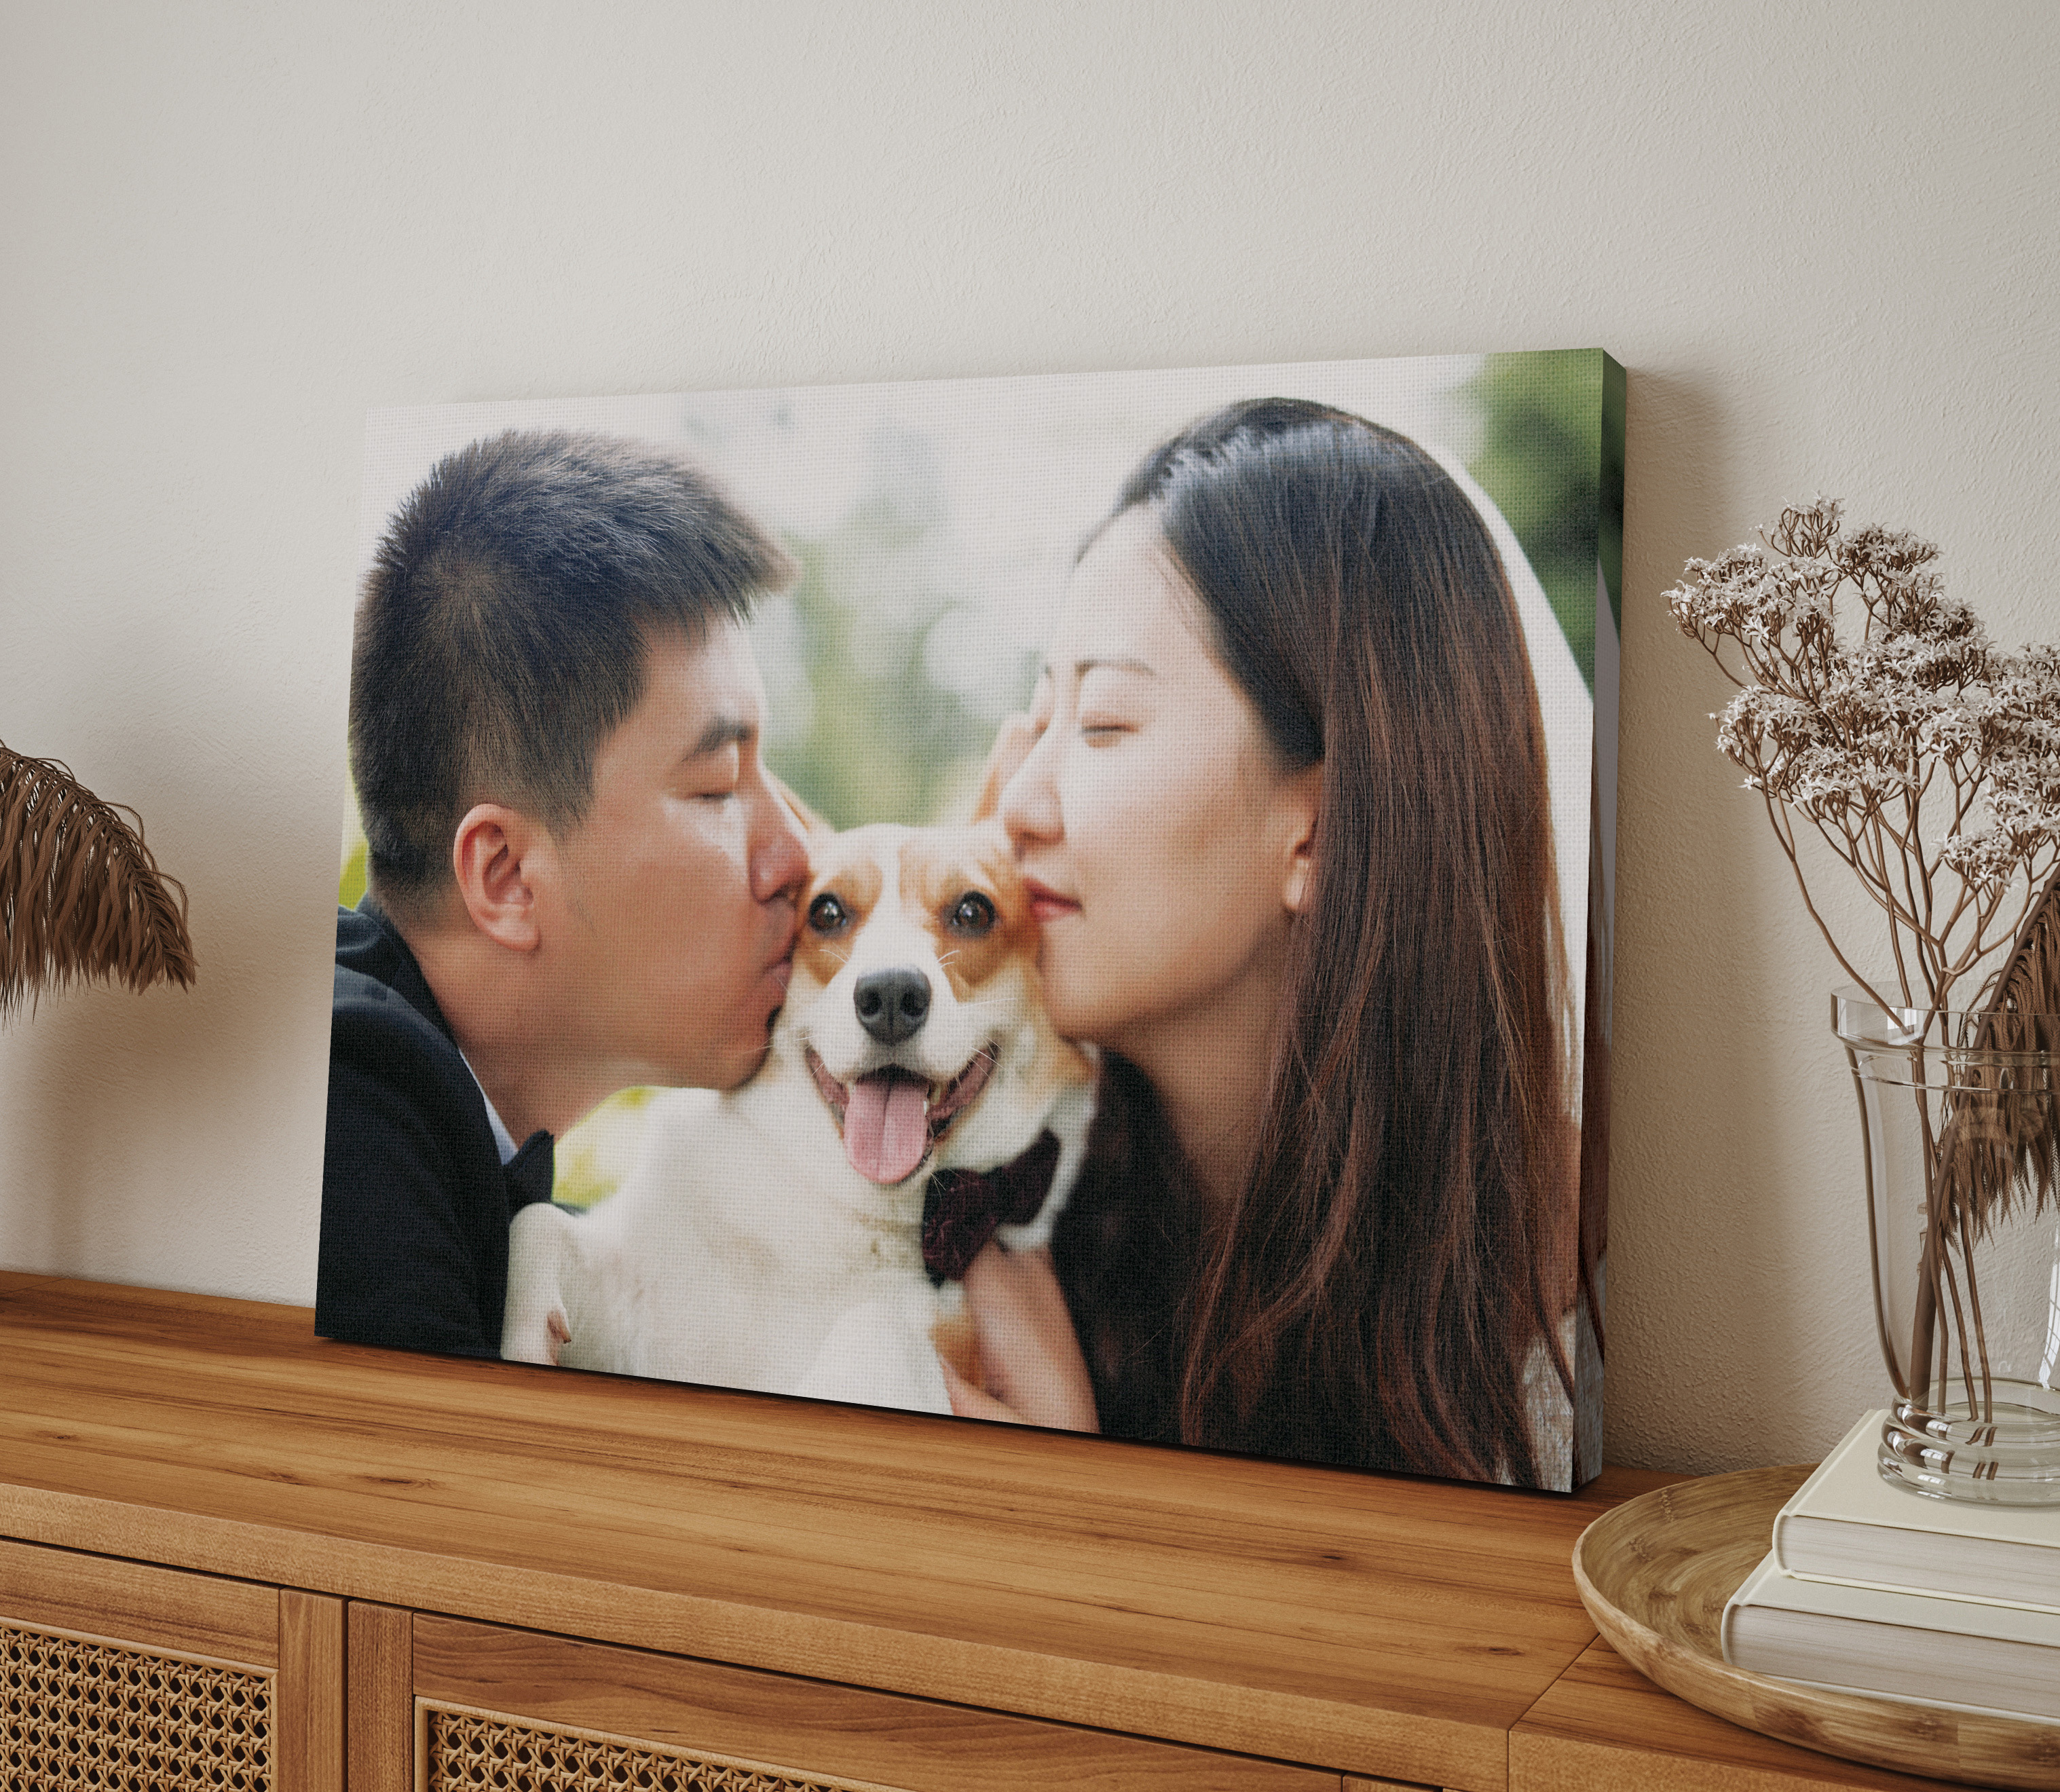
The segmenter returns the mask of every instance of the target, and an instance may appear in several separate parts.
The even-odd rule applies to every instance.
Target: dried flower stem
[[[1821,499],[1786,511],[1761,545],[1748,544],[1713,561],[1691,560],[1667,600],[1682,631],[1699,643],[1738,692],[1719,718],[1718,744],[1759,793],[1811,918],[1843,970],[1881,1008],[1910,1023],[1914,1069],[1954,1008],[1987,1008],[1975,1049],[1992,1053],[2051,1051],[2060,1011],[2060,646],[2000,652],[1968,606],[1944,593],[1932,544],[1876,527],[1842,535],[1838,505]],[[1970,1088],[1914,1080],[1929,1199],[1910,1362],[1920,1404],[1929,1385],[1944,1389],[1950,1341],[1935,1323],[1942,1312],[1958,1339],[1970,1408],[1987,1413],[1994,1392],[1972,1247],[2023,1197],[2035,1213],[2060,1196],[2060,1104],[2006,1069]],[[1812,897],[1799,843],[1805,822],[1886,915],[1894,1002],[1852,962]]]

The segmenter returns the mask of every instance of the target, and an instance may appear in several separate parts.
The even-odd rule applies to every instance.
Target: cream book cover
[[[1788,1574],[2026,1606],[2060,1609],[2060,1509],[1984,1505],[1928,1498],[1886,1482],[1875,1467],[1875,1449],[1886,1411],[1866,1413],[1781,1510],[1774,1523],[1772,1559]]]

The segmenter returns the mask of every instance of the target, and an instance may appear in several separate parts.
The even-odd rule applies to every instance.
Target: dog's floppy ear
[[[768,771],[765,776],[772,788],[808,834],[831,833],[836,831],[828,821],[813,812],[784,781]]]
[[[989,752],[972,817],[973,822],[986,820],[997,813],[1003,789],[1035,746],[1041,732],[1028,715],[1017,713],[1004,719]]]

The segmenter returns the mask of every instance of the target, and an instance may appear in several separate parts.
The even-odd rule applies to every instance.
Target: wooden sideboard
[[[10,1786],[38,1785],[30,1758],[58,1730],[94,1758],[70,1785],[269,1786],[289,1792],[402,1792],[414,1786],[841,1788],[1355,1792],[1387,1786],[1566,1792],[1935,1786],[1775,1743],[1699,1712],[1645,1682],[1595,1638],[1567,1567],[1574,1538],[1602,1510],[1670,1477],[1614,1469],[1579,1496],[1534,1495],[1099,1443],[1068,1435],[347,1347],[314,1339],[306,1310],[0,1273],[0,1763]],[[154,1749],[160,1765],[123,1777],[122,1753]]]

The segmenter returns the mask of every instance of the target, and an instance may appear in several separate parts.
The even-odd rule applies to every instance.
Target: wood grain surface
[[[350,1792],[414,1792],[416,1726],[413,1686],[412,1614],[405,1609],[351,1601],[346,1615],[348,1739],[348,1784]]]
[[[202,1577],[133,1563],[0,1540],[0,1618],[134,1647],[166,1650],[244,1666],[271,1670],[279,1661],[279,1603],[275,1587]],[[6,1474],[6,1447],[0,1444],[0,1479]]]
[[[0,1273],[0,1534],[409,1606],[1432,1786],[1492,1789],[1507,1783],[1508,1731],[1594,1637],[1566,1567],[1575,1535],[1611,1504],[1671,1478],[1614,1471],[1576,1497],[1528,1494],[1108,1443],[1049,1433],[344,1346],[315,1339],[306,1311]]]
[[[307,1792],[344,1792],[345,1770],[345,1603],[338,1598],[284,1588],[277,1593],[280,1665],[276,1686],[278,1786]]]
[[[416,1696],[578,1730],[753,1761],[800,1774],[819,1774],[924,1792],[1046,1792],[1056,1786],[1100,1792],[1340,1792],[1338,1774],[850,1687],[418,1614],[413,1633]]]
[[[1343,1792],[1439,1792],[1439,1789],[1422,1787],[1416,1782],[1347,1775],[1343,1778]]]
[[[1818,1788],[1863,1788],[1873,1792],[1939,1792],[1941,1782],[1828,1756],[1757,1734],[1686,1702],[1658,1686],[1598,1638],[1511,1733],[1511,1792],[1813,1792]]]

